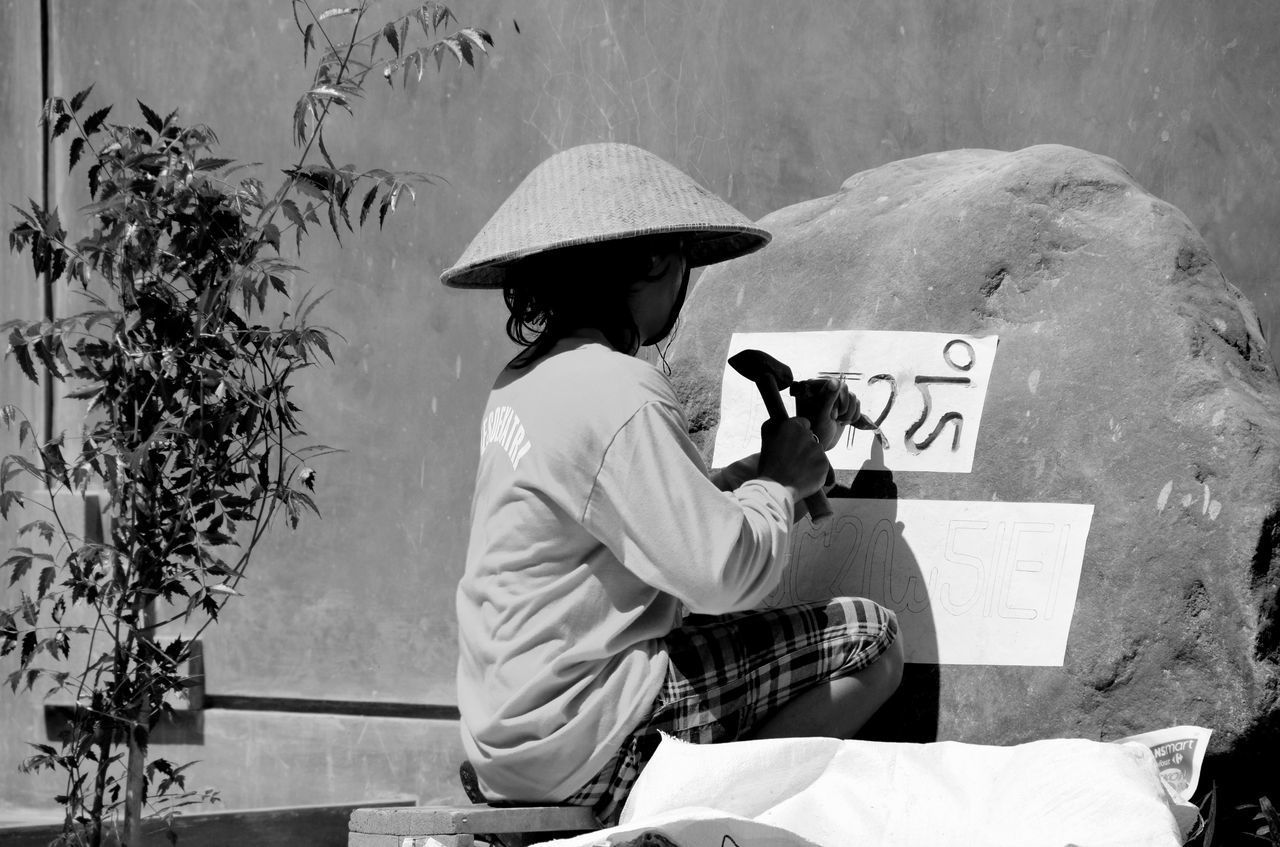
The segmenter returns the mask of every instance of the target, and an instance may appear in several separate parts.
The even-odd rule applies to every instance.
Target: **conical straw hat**
[[[691,240],[684,250],[690,266],[702,266],[735,258],[765,246],[772,235],[675,167],[641,148],[621,143],[600,143],[574,147],[552,156],[532,170],[471,242],[457,262],[440,276],[445,285],[461,288],[502,288],[506,278],[506,263],[549,250],[664,233],[687,234]]]

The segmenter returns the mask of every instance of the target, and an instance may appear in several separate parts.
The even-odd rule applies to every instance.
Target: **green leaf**
[[[35,631],[29,631],[24,636],[22,646],[20,663],[24,670],[36,653],[37,637]],[[23,613],[28,623],[34,626],[36,622],[36,616],[34,610],[34,605],[29,603],[29,598],[24,596]],[[13,689],[16,691],[16,684]]]
[[[108,114],[113,107],[109,105],[92,114],[86,122],[84,126],[84,133],[86,136],[94,134],[100,130]]]
[[[400,39],[397,33],[394,22],[388,22],[384,27],[382,31],[382,35],[392,47],[397,58],[400,54]]]
[[[44,233],[54,240],[60,240],[65,235],[65,231],[61,227],[59,215],[56,206],[45,216],[45,222]]]
[[[20,491],[4,491],[0,493],[0,518],[8,518],[11,508],[15,505],[20,509],[26,504]]]
[[[86,142],[83,137],[78,137],[72,140],[70,148],[70,156],[69,171],[73,170],[82,154]]]
[[[311,97],[305,95],[296,102],[293,118],[294,140],[296,146],[301,146],[306,142],[307,124],[308,115],[314,119],[315,115]]]
[[[147,124],[157,133],[161,133],[164,123],[158,114],[140,100],[136,100]]]
[[[318,21],[322,22],[330,18],[345,15],[351,15],[356,14],[361,10],[357,7],[339,8],[330,8],[318,16]]]
[[[404,57],[404,70],[402,82],[402,87],[407,87],[409,79],[413,66],[417,64],[417,80],[421,81],[423,73],[423,65],[421,51],[416,51]]]
[[[1217,814],[1217,804],[1216,781],[1211,786],[1206,800],[1202,802],[1200,808],[1201,818],[1204,822],[1201,844],[1205,847],[1210,847],[1214,842],[1213,838],[1215,833]]]
[[[106,309],[83,313],[77,317],[83,319],[83,324],[86,331],[91,331],[93,327],[100,323],[110,323],[124,320],[124,313],[113,310]]]
[[[262,228],[261,240],[265,243],[269,244],[274,247],[278,253],[280,250],[280,228],[273,223],[268,223]]]
[[[287,219],[297,227],[300,232],[306,232],[306,224],[304,219],[295,202],[290,199],[285,199],[281,204],[281,209],[284,213]]]
[[[56,576],[56,568],[53,566],[46,566],[41,572],[38,580],[37,595],[37,599],[43,599],[52,585]]]
[[[367,192],[362,203],[359,218],[360,226],[364,225],[367,215],[376,197],[378,189],[377,184]]]
[[[442,69],[443,55],[446,49],[443,41],[438,41],[431,45],[429,49],[430,54],[435,58],[438,72]]]
[[[318,517],[321,517],[321,513],[311,497],[303,492],[295,490],[291,492],[291,500],[300,501],[311,511]]]
[[[300,171],[292,172],[299,178],[295,184],[300,192],[318,200],[328,202],[327,190],[331,187],[323,172],[317,172],[313,167],[313,171]],[[318,218],[313,218],[309,215],[305,215],[309,220],[318,223]],[[312,210],[312,205],[308,204],[308,211]]]
[[[19,537],[31,531],[36,531],[43,541],[47,544],[51,544],[57,529],[49,522],[45,520],[36,520],[23,525],[18,532]]]
[[[304,51],[304,66],[307,64],[309,51],[314,46],[313,33],[315,24],[308,24],[303,31]]]
[[[307,302],[311,292],[309,291],[304,296],[299,306],[298,320],[299,324],[305,324],[310,314],[331,292],[327,292]]]
[[[55,357],[57,353],[56,348],[61,346],[60,339],[56,339],[46,336],[36,341],[33,346],[38,357],[49,373],[62,382],[65,378],[58,365]]]
[[[328,100],[349,108],[349,104],[348,95],[343,91],[332,86],[319,86],[309,90],[308,95],[323,100]]]
[[[16,328],[10,335],[10,348],[9,352],[17,361],[23,373],[33,382],[39,384],[39,379],[34,368],[34,363],[26,341]]]
[[[459,30],[456,35],[469,41],[482,52],[487,53],[487,47],[493,45],[493,40],[490,34],[486,31],[472,27],[467,27]]]
[[[20,600],[21,606],[21,611],[24,621],[33,626],[38,622],[38,608],[35,603],[28,594],[22,591]],[[28,634],[34,636],[34,632]]]
[[[469,43],[462,41],[454,36],[449,36],[442,40],[442,43],[454,54],[458,61],[459,67],[465,62],[469,65],[473,65]]]
[[[52,133],[52,137],[56,138],[64,134],[71,124],[72,118],[71,114],[61,114],[55,123]]]
[[[1265,818],[1267,825],[1271,832],[1276,833],[1280,833],[1280,815],[1273,804],[1267,796],[1260,796],[1258,803],[1261,815]]]
[[[441,26],[449,22],[450,19],[457,20],[448,6],[443,3],[432,1],[423,4],[423,8],[429,11],[433,20],[433,27],[438,29]]]
[[[77,93],[72,99],[70,103],[70,108],[72,112],[77,112],[81,107],[94,86],[92,83],[89,87]]]
[[[95,382],[83,388],[68,393],[64,396],[68,399],[72,399],[81,400],[93,398],[104,390],[105,384],[101,382]]]
[[[40,119],[37,123],[41,126],[47,126],[54,116],[62,114],[66,111],[65,106],[65,101],[61,98],[53,97],[45,100],[42,106]]]
[[[90,198],[95,200],[99,187],[99,183],[101,172],[101,164],[95,164],[89,168],[88,176],[88,180],[90,192]]]
[[[416,9],[415,13],[424,34],[428,38],[432,38],[432,28],[428,10],[426,4]]]
[[[318,346],[325,354],[328,359],[332,362],[334,358],[330,348],[327,335],[323,332],[317,329],[309,329],[305,331],[304,336],[308,342]]]
[[[206,157],[195,160],[195,170],[200,171],[213,170],[217,170],[233,163],[233,159],[226,158]]]
[[[332,230],[337,240],[341,243],[341,234],[339,230],[336,211],[336,204],[331,200],[327,205],[327,216]]]
[[[31,568],[33,560],[33,556],[29,554],[18,554],[12,555],[0,565],[0,568],[7,567],[14,568],[10,575],[9,586],[16,584],[26,573]]]

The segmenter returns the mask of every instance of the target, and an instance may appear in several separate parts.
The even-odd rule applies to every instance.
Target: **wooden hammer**
[[[745,349],[728,358],[728,365],[741,375],[753,381],[759,390],[771,420],[784,420],[790,417],[781,397],[780,389],[790,386],[793,381],[793,374],[789,367],[763,351],[756,349]],[[804,499],[812,522],[816,524],[831,515],[832,511],[824,493],[820,490]]]

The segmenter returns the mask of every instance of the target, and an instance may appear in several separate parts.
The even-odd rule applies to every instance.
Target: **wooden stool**
[[[469,847],[491,835],[496,836],[508,847],[517,847],[597,829],[599,825],[590,808],[583,806],[523,806],[501,807],[482,804],[455,806],[426,806],[391,808],[364,808],[355,810],[350,816],[348,847],[435,847],[431,840],[444,847]]]

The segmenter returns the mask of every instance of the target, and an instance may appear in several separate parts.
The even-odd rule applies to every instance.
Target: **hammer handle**
[[[771,420],[785,420],[790,416],[782,400],[778,386],[772,374],[765,373],[755,381]],[[804,499],[811,521],[816,524],[830,516],[832,512],[825,494],[820,489]]]
[[[756,382],[770,419],[775,420],[782,420],[790,417],[781,397],[780,390],[773,375],[765,372]]]

